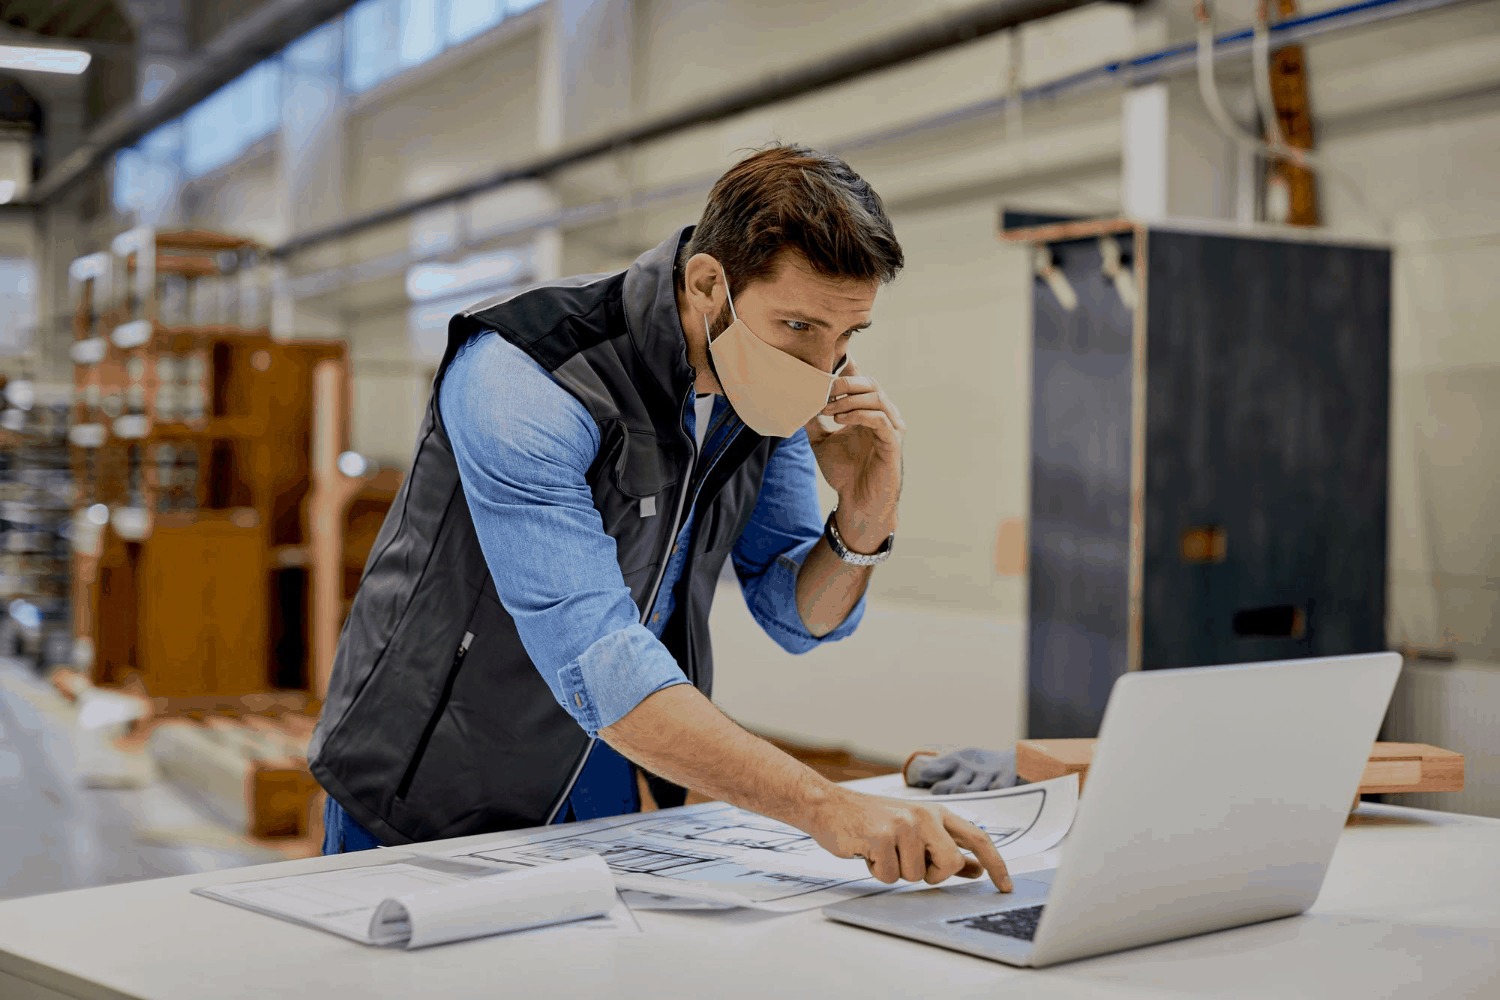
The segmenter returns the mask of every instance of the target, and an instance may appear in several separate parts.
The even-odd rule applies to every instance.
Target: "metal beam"
[[[181,67],[177,79],[148,107],[134,102],[114,113],[90,132],[76,149],[47,172],[34,184],[30,201],[40,204],[49,202],[74,185],[116,151],[131,144],[159,126],[173,120],[253,66],[350,7],[355,0],[269,0],[210,40],[195,58]]]
[[[55,35],[44,35],[6,23],[0,23],[0,43],[81,50],[100,56],[134,56],[138,47],[132,43],[104,41],[93,38],[61,38]],[[0,19],[5,16],[4,9],[0,7]]]
[[[37,20],[36,0],[6,0],[3,10],[4,19],[32,31],[39,31],[42,26]],[[43,10],[44,20],[54,18],[66,9],[59,4],[45,6]]]
[[[40,19],[33,21],[28,8],[26,13],[29,26],[40,33],[53,34],[53,25],[68,17],[72,9],[72,5],[65,3],[57,3],[46,6]],[[75,4],[82,0],[74,0]]]
[[[38,4],[37,0],[7,0],[3,13],[4,18],[8,21],[17,21],[28,29],[35,31],[40,30],[40,22],[54,17],[64,9],[45,4]]]
[[[113,6],[110,0],[73,0],[70,10],[59,22],[57,27],[52,33],[61,37],[66,37],[91,23],[101,10]]]

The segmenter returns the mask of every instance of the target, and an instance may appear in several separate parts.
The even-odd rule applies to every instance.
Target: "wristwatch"
[[[843,541],[838,532],[835,519],[837,506],[830,513],[825,524],[824,536],[831,548],[842,561],[857,566],[872,566],[887,560],[892,552],[894,534],[888,536],[877,551],[871,554],[862,554],[851,551]]]

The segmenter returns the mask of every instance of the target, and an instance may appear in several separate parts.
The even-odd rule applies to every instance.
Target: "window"
[[[448,45],[456,44],[476,35],[500,22],[506,14],[506,0],[448,0],[448,7],[445,30],[445,40]]]
[[[424,263],[415,265],[408,270],[406,281],[408,295],[414,302],[472,294],[491,288],[504,287],[521,281],[531,268],[531,252],[528,246],[477,253],[455,263]]]
[[[403,68],[416,66],[435,56],[443,47],[440,35],[439,0],[400,0],[400,61]]]
[[[338,22],[331,22],[293,43],[283,52],[260,63],[189,110],[180,120],[163,127],[115,156],[113,201],[120,212],[142,212],[163,201],[179,181],[179,173],[194,178],[233,161],[258,140],[281,126],[283,59],[299,72],[325,65],[329,48],[337,53]],[[537,7],[543,0],[360,0],[343,15],[343,72],[346,91],[363,92],[396,74],[430,60],[446,48],[484,32],[508,17]]]
[[[361,0],[346,13],[346,87],[353,93],[363,92],[401,71],[425,63],[446,48],[462,42],[492,28],[508,17],[538,6],[543,0]]]
[[[455,312],[484,298],[523,284],[534,279],[533,249],[529,244],[477,253],[455,262],[437,262],[416,264],[408,269],[406,277],[407,294],[412,303],[408,308],[408,337],[412,349],[418,356],[435,360],[441,357],[446,344],[447,323]]]
[[[24,353],[29,348],[35,319],[36,261],[26,258],[0,258],[0,355],[12,355]]]
[[[353,92],[362,92],[403,70],[425,63],[439,53],[445,45],[443,34],[444,10],[452,0],[362,0],[347,14],[346,77],[348,89]]]
[[[142,137],[134,147],[120,150],[114,157],[112,200],[119,213],[137,213],[144,222],[154,217],[155,212],[168,204],[177,184],[183,148],[184,132],[182,121],[178,120],[162,126]]]
[[[258,139],[274,130],[280,122],[280,57],[260,63],[188,111],[183,120],[185,130],[183,164],[188,176],[201,175],[234,159]]]
[[[283,63],[288,69],[321,73],[329,66],[337,66],[340,47],[341,33],[339,20],[335,19],[312,31],[291,43],[282,52]]]
[[[398,9],[393,0],[363,0],[346,13],[346,85],[351,92],[363,92],[397,71],[398,46],[396,34]]]

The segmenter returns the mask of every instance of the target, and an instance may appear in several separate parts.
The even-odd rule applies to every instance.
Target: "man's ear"
[[[689,307],[692,311],[712,317],[718,315],[726,300],[722,267],[710,254],[698,253],[689,258],[684,267],[684,284]]]

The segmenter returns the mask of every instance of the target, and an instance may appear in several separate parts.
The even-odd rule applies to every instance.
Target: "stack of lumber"
[[[1358,795],[1427,792],[1461,791],[1464,786],[1464,756],[1454,751],[1423,744],[1377,742],[1373,746],[1359,786]],[[1016,743],[1017,774],[1026,781],[1041,781],[1072,773],[1079,776],[1081,791],[1086,780],[1096,741],[1092,739],[1065,739],[1021,740]]]
[[[316,719],[304,713],[306,697],[294,694],[263,694],[229,698],[170,699],[148,697],[135,684],[107,691],[113,698],[134,698],[141,703],[134,722],[115,744],[120,750],[147,752],[160,772],[195,798],[220,822],[249,838],[320,839],[321,792],[308,769],[306,755]],[[71,701],[82,702],[98,691],[81,672],[61,668],[52,672],[51,684]]]
[[[215,715],[199,720],[184,718],[161,719],[151,730],[146,747],[162,772],[177,784],[191,790],[219,820],[253,838],[305,836],[309,833],[311,806],[319,787],[307,769],[306,754],[312,726],[252,714],[239,718]]]

